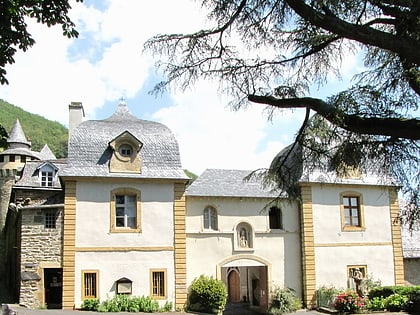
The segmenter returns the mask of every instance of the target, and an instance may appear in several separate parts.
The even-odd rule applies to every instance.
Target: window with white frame
[[[116,200],[115,204],[116,208],[116,216],[115,214],[116,222],[116,227],[135,228],[136,226],[136,195],[116,195]]]
[[[204,229],[213,230],[218,230],[218,221],[217,212],[215,208],[210,206],[207,206],[204,210],[203,218],[204,228]]]
[[[54,183],[55,173],[56,175],[56,170],[52,165],[48,164],[43,164],[39,169],[39,177],[40,185],[43,187],[52,187]]]
[[[124,188],[120,189],[117,189],[111,192],[111,232],[140,232],[141,228],[140,223],[140,192],[134,189],[128,188]]]

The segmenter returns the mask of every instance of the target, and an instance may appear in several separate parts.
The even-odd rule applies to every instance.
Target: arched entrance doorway
[[[246,302],[253,306],[258,306],[261,310],[266,311],[268,306],[270,290],[268,285],[271,280],[271,264],[259,257],[250,255],[237,255],[230,257],[218,264],[220,268],[218,270],[220,277],[225,283],[228,289],[228,302]]]

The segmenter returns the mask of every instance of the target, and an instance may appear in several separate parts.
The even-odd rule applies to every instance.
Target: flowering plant
[[[348,291],[340,293],[336,296],[334,303],[334,306],[337,311],[341,313],[357,313],[361,311],[364,305],[364,299],[357,294],[356,292],[352,291]]]

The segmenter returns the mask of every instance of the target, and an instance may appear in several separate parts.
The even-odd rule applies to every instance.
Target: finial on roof
[[[125,97],[121,97],[118,105],[116,110],[112,116],[107,119],[108,120],[118,120],[125,119],[125,120],[129,119],[133,120],[132,119],[138,120],[137,119],[130,111],[127,106],[125,101]]]

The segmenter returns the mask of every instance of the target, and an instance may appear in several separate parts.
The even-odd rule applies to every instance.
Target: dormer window
[[[54,185],[54,180],[58,170],[53,164],[49,163],[44,163],[38,167],[38,172],[39,182],[41,187],[53,187]]]
[[[109,144],[112,151],[112,154],[109,165],[109,171],[113,173],[119,172],[124,173],[141,173],[141,159],[139,153],[143,145],[141,141],[139,140],[129,132],[126,131],[121,134],[112,140]]]

